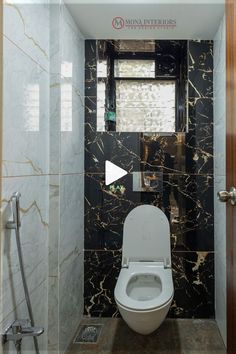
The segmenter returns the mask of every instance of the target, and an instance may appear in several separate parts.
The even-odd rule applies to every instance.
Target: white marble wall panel
[[[83,301],[80,300],[83,296],[83,255],[79,255],[73,262],[68,265],[61,274],[59,293],[60,295],[60,334],[59,341],[60,345],[59,349],[59,353],[64,353],[71,342],[75,334],[79,324],[80,319],[82,318],[83,310]]]
[[[37,287],[30,293],[31,303],[34,310],[34,317],[38,325],[46,323],[47,319],[47,315],[45,309],[45,304],[44,300],[47,299],[47,279]],[[4,329],[8,324],[13,322],[17,318],[26,318],[25,314],[27,313],[27,308],[25,300],[18,304],[16,308],[10,313],[8,315],[4,320],[3,325]],[[48,353],[47,348],[47,327],[48,326],[44,325],[44,330],[45,330],[44,334],[38,337],[38,342],[40,350],[40,354],[44,354]],[[32,338],[28,338],[22,341],[22,353],[35,354],[34,344]],[[16,352],[15,347],[13,342],[8,342],[4,347],[4,354],[6,353],[15,354]]]
[[[225,103],[226,99],[225,88],[226,90],[225,71],[226,60],[225,55],[225,19],[223,19],[215,36],[214,41],[214,108],[214,189],[215,193],[214,198],[214,211],[215,219],[214,224],[215,228],[214,232],[215,238],[215,309],[216,319],[220,332],[225,343],[227,342],[226,333],[226,207],[224,203],[220,203],[217,198],[217,191],[226,189],[226,108]]]
[[[82,316],[83,302],[83,222],[84,214],[83,207],[84,187],[83,183],[84,161],[83,149],[84,141],[84,106],[83,102],[84,80],[84,41],[69,12],[61,1],[54,1],[54,5],[41,1],[31,5],[21,4],[7,0],[4,9],[4,73],[3,170],[3,191],[2,214],[3,225],[11,216],[9,201],[11,193],[17,190],[21,192],[22,246],[27,280],[36,324],[45,328],[45,334],[39,338],[40,353],[65,352],[76,330]],[[1,300],[3,311],[0,322],[3,328],[16,318],[24,318],[28,317],[17,259],[14,233],[3,229],[1,236],[3,266]],[[33,353],[33,340],[24,340],[23,349]],[[14,348],[5,346],[5,353],[11,352]]]
[[[50,173],[49,184],[49,225],[48,264],[48,271],[49,275],[48,282],[48,353],[58,353],[59,349],[59,264],[59,247],[60,225],[60,140],[60,123],[61,95],[60,82],[61,78],[60,73],[60,65],[61,61],[60,44],[60,2],[55,1],[53,5],[50,6],[50,36],[50,111],[49,134],[49,169]]]
[[[2,289],[1,294],[1,301],[3,310],[1,327],[5,328],[13,319],[28,318],[28,313],[27,308],[24,313],[22,306],[25,300],[25,296],[23,288],[16,245],[16,238],[14,230],[7,230],[5,227],[6,222],[12,219],[11,203],[9,201],[13,192],[20,191],[22,196],[20,200],[21,212],[21,221],[20,238],[26,277],[34,314],[35,322],[38,326],[47,327],[47,289],[45,290],[47,282],[47,272],[48,268],[47,263],[48,223],[48,176],[25,177],[4,178],[2,186],[2,222],[3,228],[1,236],[2,238],[2,268],[3,270],[1,282]],[[45,344],[47,331],[40,342]],[[34,303],[41,301],[40,306]]]
[[[59,255],[60,278],[59,281],[59,333],[60,353],[65,352],[73,337],[82,317],[83,307],[83,259],[84,225],[84,116],[84,100],[83,96],[84,88],[84,41],[78,29],[66,7],[62,5],[61,10],[61,108],[60,116],[61,118],[60,157],[60,232]]]
[[[60,200],[59,196],[60,188],[60,179],[59,175],[50,175],[49,178],[49,223],[50,227],[49,231],[48,254],[48,270],[49,276],[53,277],[58,276],[59,266],[58,261],[59,263],[58,247],[59,249],[59,241],[60,209]]]
[[[36,3],[32,0],[32,4],[26,4],[23,0],[22,2],[11,0],[6,0],[4,4],[4,18],[8,20],[4,22],[4,35],[36,62],[45,69],[48,70],[49,58],[49,5],[48,1],[41,0]]]
[[[48,354],[54,353],[58,353],[59,351],[59,280],[58,276],[50,276],[48,280],[48,335],[48,345],[47,343]]]
[[[14,320],[29,317],[26,306],[19,265],[14,231],[5,230],[6,221],[12,218],[11,207],[9,201],[12,193],[18,190],[21,194],[21,243],[27,281],[36,325],[45,327],[45,332],[39,339],[40,349],[42,353],[47,351],[48,281],[48,244],[49,208],[49,94],[49,7],[45,2],[29,5],[6,1],[4,5],[4,64],[3,101],[4,105],[3,118],[3,170],[1,212],[2,225],[1,236],[1,255],[2,263],[1,286],[1,301],[2,305],[1,322],[2,330]],[[23,352],[33,353],[33,341],[30,337],[23,341]],[[16,352],[5,346],[4,353]]]
[[[43,69],[21,50],[19,49],[5,37],[4,44],[4,108],[3,113],[4,117],[3,128],[3,172],[4,176],[38,175],[48,173],[48,152],[49,108],[49,77],[47,72]]]
[[[59,30],[61,22],[60,0],[58,0],[58,4],[55,0],[55,4],[50,6],[50,73],[50,129],[50,140],[49,144],[50,148],[49,159],[50,160],[49,165],[50,174],[60,174],[60,131],[61,101],[61,73],[60,75],[61,67],[61,62],[60,39],[60,32]]]
[[[84,157],[83,153],[84,139],[84,84],[84,40],[66,7],[62,6],[61,33],[61,41],[62,45],[61,60],[61,173],[83,173],[84,167]]]
[[[84,213],[84,197],[83,193],[84,187],[84,174],[76,175],[62,175],[60,178],[60,250],[59,254],[60,268],[60,272],[63,272],[65,268],[77,258],[78,258],[78,255],[83,253],[84,243],[83,241],[84,223],[82,216]]]

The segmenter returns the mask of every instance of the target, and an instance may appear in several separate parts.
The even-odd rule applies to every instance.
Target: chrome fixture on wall
[[[6,329],[3,335],[3,344],[9,341],[13,341],[15,345],[17,353],[20,352],[21,348],[21,342],[24,337],[35,337],[39,336],[44,332],[44,328],[40,327],[32,327],[31,324],[30,320],[26,319],[27,320],[16,320],[7,328]]]
[[[14,192],[11,198],[13,217],[13,221],[8,221],[6,224],[6,228],[8,229],[12,229],[19,230],[20,226],[21,226],[20,217],[20,207],[19,200],[21,196],[22,195],[18,192]]]
[[[23,338],[27,336],[33,337],[34,341],[35,350],[36,354],[39,354],[39,349],[38,345],[37,336],[41,335],[44,331],[44,328],[40,327],[34,327],[34,321],[31,303],[25,274],[24,267],[21,245],[20,240],[20,228],[21,224],[20,217],[20,199],[21,195],[19,191],[12,194],[11,200],[13,217],[13,220],[6,223],[6,229],[13,229],[15,230],[17,250],[19,259],[19,263],[22,280],[25,296],[27,306],[30,319],[24,320],[16,320],[6,329],[2,335],[4,344],[8,341],[14,341],[17,353],[20,353],[21,349],[21,343]]]

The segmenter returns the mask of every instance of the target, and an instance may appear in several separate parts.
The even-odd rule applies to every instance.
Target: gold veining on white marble
[[[34,208],[35,210],[36,208],[36,210],[39,215],[41,222],[44,225],[42,226],[49,227],[48,222],[44,221],[43,218],[41,210],[38,205],[36,201],[34,201],[26,208],[22,208],[20,209],[23,214],[27,214],[30,210]]]
[[[26,161],[12,161],[4,160],[2,161],[3,163],[4,168],[6,172],[7,175],[7,165],[10,164],[30,165],[32,168],[33,172],[34,172],[38,175],[44,174],[43,173],[42,169],[34,165],[33,161],[30,159],[26,158]]]
[[[46,58],[49,59],[48,54],[46,52],[40,45],[32,36],[27,33],[26,28],[26,24],[22,13],[19,7],[20,6],[18,6],[12,2],[6,1],[4,5],[7,6],[14,8],[19,16],[22,22],[24,33],[25,36],[33,43],[35,47],[37,47]]]
[[[83,304],[83,204],[84,188],[83,184],[84,160],[83,155],[84,135],[83,122],[84,100],[83,91],[84,69],[84,40],[63,3],[50,7],[49,3],[25,4],[18,4],[13,1],[5,1],[4,57],[5,83],[4,146],[3,165],[5,172],[3,180],[3,197],[1,206],[4,222],[12,217],[10,199],[13,192],[17,190],[21,191],[21,239],[27,279],[29,285],[36,325],[45,327],[45,335],[39,339],[40,351],[46,353],[53,349],[65,350],[82,316]],[[10,236],[3,226],[2,235],[5,244],[3,265],[5,273],[4,284],[4,304],[9,300],[3,315],[4,323],[12,320],[16,311],[23,319],[26,315],[16,250],[15,238]],[[71,85],[71,130],[61,131],[61,88],[63,83]],[[61,76],[61,65],[64,61],[74,63],[71,77]],[[26,341],[28,347],[23,346],[23,352],[33,349],[33,341]]]

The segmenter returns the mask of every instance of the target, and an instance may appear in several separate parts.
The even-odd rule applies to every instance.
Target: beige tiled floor
[[[163,323],[159,329],[150,335],[146,336],[139,335],[131,330],[122,319],[112,318],[92,318],[88,319],[84,318],[81,324],[103,324],[102,331],[99,339],[98,344],[73,344],[67,354],[86,354],[91,353],[109,354],[113,353],[120,354],[226,354],[224,345],[216,324],[214,320],[198,320],[184,319],[174,320],[168,319]]]

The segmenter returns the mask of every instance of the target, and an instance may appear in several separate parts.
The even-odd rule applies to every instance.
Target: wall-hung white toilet
[[[122,267],[117,282],[114,293],[116,303],[123,318],[131,329],[141,334],[149,334],[158,328],[165,318],[172,302],[174,292],[172,276],[171,263],[170,231],[169,222],[166,216],[159,208],[149,205],[143,205],[135,208],[130,212],[126,218],[124,225],[123,237],[122,260]]]

